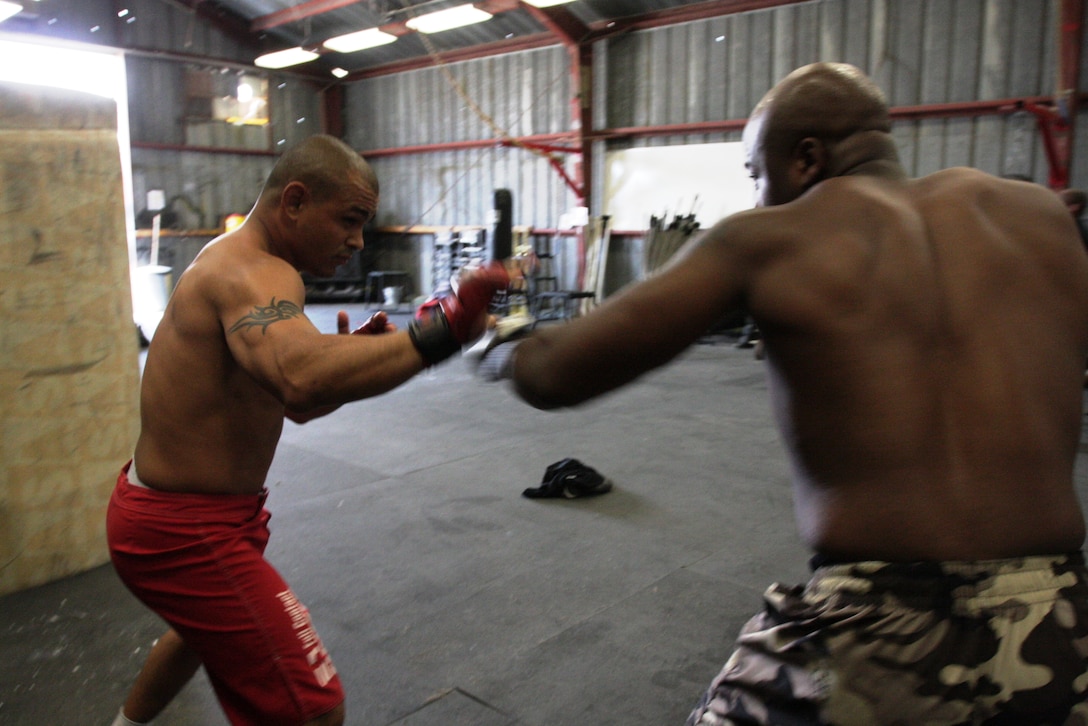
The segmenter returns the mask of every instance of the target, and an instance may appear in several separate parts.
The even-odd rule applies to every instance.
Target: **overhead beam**
[[[307,0],[298,5],[270,13],[254,19],[249,26],[252,31],[259,31],[266,30],[338,10],[357,4],[361,0]],[[519,0],[485,0],[474,3],[481,10],[494,14],[516,9],[521,6]],[[391,32],[386,29],[386,25],[402,25],[402,23],[391,23],[378,26],[385,32]]]
[[[556,6],[540,8],[524,3],[518,4],[531,16],[559,38],[564,45],[576,46],[586,41],[589,37],[591,32],[589,28],[563,6]]]
[[[494,14],[517,9],[526,10],[564,43],[578,43],[589,39],[587,35],[606,36],[614,33],[645,29],[750,11],[820,0],[713,0],[613,21],[599,22],[588,28],[563,6],[539,8],[514,0],[484,0],[474,4],[481,9]],[[250,32],[259,32],[338,10],[357,4],[361,0],[308,0],[298,5],[255,18],[249,25]],[[378,26],[382,31],[400,35],[404,33],[403,23],[390,23]],[[198,3],[202,0],[178,0],[190,4]]]
[[[271,29],[276,27],[337,10],[356,4],[360,0],[308,0],[298,5],[270,13],[254,19],[250,24],[250,29],[255,32]]]
[[[706,2],[696,3],[666,10],[657,11],[612,21],[602,21],[594,24],[595,35],[601,36],[615,33],[642,30],[740,13],[809,2],[817,2],[821,0],[710,0]]]
[[[174,5],[180,9],[193,13],[196,17],[211,23],[232,38],[249,45],[255,45],[247,23],[239,16],[215,3],[207,2],[203,0],[167,0],[167,2]]]
[[[406,60],[393,62],[356,71],[345,78],[344,82],[389,75],[436,66],[436,59],[444,64],[471,60],[558,45],[559,41],[551,33],[540,33],[534,35],[472,46],[456,50],[439,51],[434,58],[429,54]]]
[[[1052,108],[1055,101],[1052,97],[1031,96],[981,101],[891,107],[890,115],[893,120],[911,120],[1010,115],[1024,109],[1026,105],[1036,104]],[[735,132],[741,131],[747,123],[747,117],[726,120],[632,127],[620,127],[596,130],[588,135],[595,141]],[[500,146],[504,143],[500,139],[484,139],[391,148],[359,150],[366,158],[429,153]],[[549,144],[569,144],[578,140],[573,131],[517,137],[512,139],[527,146]],[[562,148],[563,152],[577,153],[576,148]]]

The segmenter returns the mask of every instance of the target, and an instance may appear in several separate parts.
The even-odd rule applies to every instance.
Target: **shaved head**
[[[903,176],[903,172],[891,130],[890,114],[883,92],[861,71],[852,65],[841,63],[815,63],[798,69],[776,84],[755,107],[743,133],[749,172],[757,186],[757,206],[770,206],[790,202],[822,180],[881,168],[884,175]]]
[[[341,140],[329,135],[317,135],[308,138],[284,154],[277,163],[267,180],[261,196],[277,196],[291,181],[298,181],[305,185],[315,199],[325,200],[338,193],[346,181],[356,178],[371,189],[376,197],[379,191],[377,178],[369,164],[354,150]]]
[[[763,117],[761,143],[766,151],[788,151],[803,137],[815,137],[827,142],[839,141],[859,132],[872,131],[890,133],[891,123],[886,100],[880,89],[856,67],[845,63],[816,63],[799,68],[787,76],[765,95],[753,110],[752,117]]]

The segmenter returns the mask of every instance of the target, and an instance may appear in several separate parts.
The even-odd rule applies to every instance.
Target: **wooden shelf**
[[[170,229],[160,229],[159,233],[159,237],[192,237],[203,236],[214,237],[224,233],[224,229],[184,229],[180,230]],[[136,238],[152,237],[154,231],[150,229],[136,229]]]

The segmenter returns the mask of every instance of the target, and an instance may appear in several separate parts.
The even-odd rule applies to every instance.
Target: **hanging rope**
[[[540,149],[525,145],[497,123],[493,117],[485,112],[469,95],[461,82],[455,78],[448,68],[448,64],[441,56],[426,33],[418,33],[419,36],[432,60],[458,95],[478,117],[482,121],[491,129],[495,136],[510,144],[529,151],[550,161],[555,160],[551,153]],[[527,110],[531,109],[541,97],[537,96]],[[549,90],[558,81],[557,77],[545,90]],[[515,120],[520,119],[524,111]]]
[[[554,166],[558,162],[553,155],[540,149],[536,149],[521,142],[504,129],[472,99],[462,84],[450,71],[447,64],[426,34],[419,34],[429,56],[442,73],[447,82],[471,110],[491,129],[493,133],[507,143],[527,150],[536,155],[546,159]],[[445,200],[454,187],[472,171],[481,165],[485,159],[485,151],[478,151],[476,160],[467,167],[456,179],[445,187],[437,199],[419,215],[407,228],[409,230],[419,224],[431,211]],[[565,74],[561,72],[513,119],[515,124],[527,113],[534,109],[545,95],[549,93]]]

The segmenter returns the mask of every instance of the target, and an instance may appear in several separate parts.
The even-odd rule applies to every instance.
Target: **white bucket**
[[[146,265],[136,268],[133,278],[133,318],[145,340],[151,340],[161,320],[172,290],[172,267],[156,265]]]
[[[398,286],[383,287],[384,304],[392,306],[399,305],[402,297],[402,287]]]

